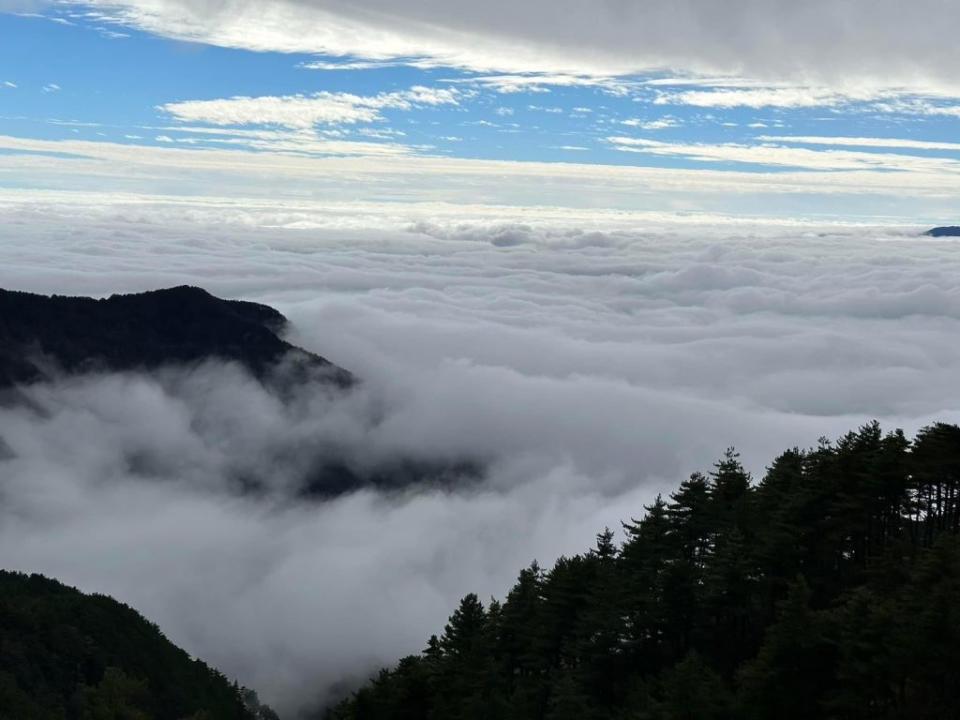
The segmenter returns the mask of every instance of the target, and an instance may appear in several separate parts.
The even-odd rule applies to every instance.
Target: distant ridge
[[[940,227],[936,227],[926,232],[924,235],[934,237],[960,237],[960,226],[942,226]]]
[[[135,294],[115,295],[105,299],[41,295],[0,289],[0,388],[46,380],[60,373],[153,369],[168,365],[193,365],[213,358],[239,363],[262,380],[281,362],[287,362],[299,377],[318,377],[345,388],[356,381],[350,373],[321,357],[294,346],[277,336],[288,323],[284,316],[272,308],[256,303],[219,299],[199,287],[183,286]]]

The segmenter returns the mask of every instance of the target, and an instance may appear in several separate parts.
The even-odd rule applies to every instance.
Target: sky
[[[0,9],[0,189],[189,195],[311,198],[315,200],[476,203],[532,207],[569,207],[921,225],[948,221],[958,214],[960,86],[953,71],[960,57],[951,33],[960,10],[945,0],[922,0],[907,13],[899,2],[760,2],[756,0],[655,2],[419,2],[128,0],[124,2],[2,0]]]
[[[955,42],[960,6],[951,0],[744,0],[459,2],[167,0],[108,2],[0,0],[0,288],[98,297],[191,283],[222,297],[267,302],[290,317],[289,339],[362,377],[361,388],[339,399],[312,385],[284,403],[234,366],[62,377],[26,388],[27,405],[0,404],[0,567],[42,572],[89,591],[107,592],[141,611],[178,644],[256,690],[288,720],[425,644],[467,592],[503,597],[521,567],[586,550],[605,525],[614,528],[735,445],[755,479],[786,448],[809,447],[874,419],[911,433],[932,421],[960,422],[960,243],[921,236],[933,224],[960,224],[960,46]],[[365,492],[305,505],[294,491],[304,458],[331,444],[357,462],[390,458],[481,459],[483,477],[443,491]],[[263,476],[269,492],[254,498],[237,493],[236,476]]]

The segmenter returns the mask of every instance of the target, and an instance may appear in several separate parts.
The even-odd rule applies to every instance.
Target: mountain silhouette
[[[925,233],[925,235],[933,237],[960,237],[960,226],[943,226],[934,228],[933,228]]]
[[[281,364],[297,378],[317,377],[344,388],[356,382],[352,374],[321,357],[292,345],[277,335],[288,325],[284,315],[262,304],[217,298],[199,287],[183,286],[136,294],[114,295],[105,299],[41,295],[0,289],[0,388],[48,380],[62,373],[71,374],[104,371],[148,370],[170,365],[194,365],[212,359],[237,362],[262,380]]]
[[[295,396],[305,381],[320,381],[338,391],[351,388],[358,382],[350,372],[279,337],[288,321],[281,313],[265,305],[217,298],[201,288],[184,286],[136,294],[115,295],[105,299],[41,295],[0,289],[0,402],[29,405],[32,399],[18,388],[66,375],[105,372],[145,372],[169,366],[190,367],[213,359],[239,363],[285,401]],[[394,491],[419,483],[447,487],[479,478],[480,464],[470,458],[451,461],[399,455],[359,466],[350,450],[320,440],[297,449],[301,470],[294,492],[302,498],[320,500],[371,486]],[[233,480],[241,493],[265,493],[270,485],[267,477],[239,470]],[[0,462],[17,455],[0,435]],[[140,472],[143,458],[131,458],[131,472]]]

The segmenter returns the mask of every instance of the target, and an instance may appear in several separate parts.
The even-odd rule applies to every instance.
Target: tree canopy
[[[424,651],[381,673],[327,713],[328,720],[719,720],[728,718],[785,719],[926,719],[958,717],[960,707],[960,427],[935,423],[911,439],[873,423],[809,450],[791,449],[777,457],[756,484],[731,449],[707,475],[695,474],[666,499],[658,498],[639,517],[624,524],[625,541],[619,546],[608,529],[599,534],[595,548],[581,555],[560,558],[549,571],[533,565],[523,571],[503,602],[484,604],[473,594],[464,598],[439,638],[432,638]]]
[[[271,720],[277,716],[257,702],[256,695],[228,681],[224,676],[169,642],[158,628],[129,607],[103,595],[87,595],[43,576],[0,571],[0,720]]]

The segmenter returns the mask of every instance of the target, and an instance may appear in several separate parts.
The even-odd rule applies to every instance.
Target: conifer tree
[[[501,607],[493,601],[486,612],[474,595],[464,598],[440,639],[433,638],[421,657],[402,661],[393,672],[380,676],[330,715],[337,720],[607,720],[867,720],[928,720],[957,717],[960,690],[960,427],[940,424],[923,429],[912,443],[899,431],[885,433],[873,422],[832,442],[821,440],[815,448],[789,450],[775,459],[756,487],[734,451],[728,450],[709,476],[693,474],[665,501],[658,496],[638,518],[623,524],[626,539],[619,549],[609,528],[598,534],[595,546],[584,554],[560,558],[548,572],[535,564],[522,571]]]

